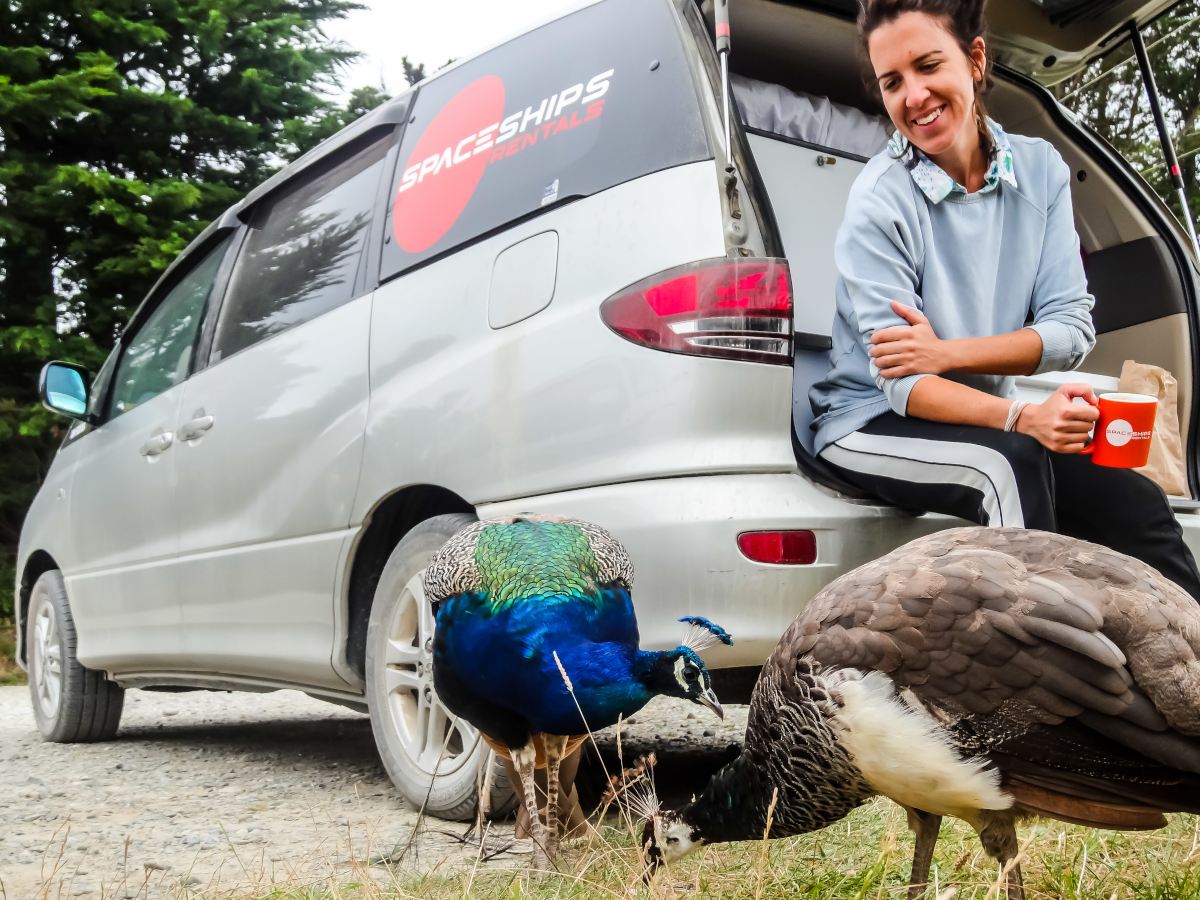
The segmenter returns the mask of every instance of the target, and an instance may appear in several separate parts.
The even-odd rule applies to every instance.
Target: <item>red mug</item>
[[[1104,466],[1120,468],[1137,468],[1145,465],[1149,454],[1158,400],[1153,396],[1131,393],[1107,393],[1098,397],[1099,418],[1096,422],[1091,441],[1081,453],[1092,456],[1092,462]]]

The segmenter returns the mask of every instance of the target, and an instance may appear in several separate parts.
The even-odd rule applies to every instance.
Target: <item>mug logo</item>
[[[1119,447],[1126,445],[1133,439],[1134,433],[1132,426],[1128,421],[1122,419],[1118,419],[1111,422],[1106,429],[1106,437],[1110,446]]]

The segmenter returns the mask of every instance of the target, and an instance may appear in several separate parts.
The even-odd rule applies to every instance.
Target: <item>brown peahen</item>
[[[738,758],[716,774],[699,798],[676,811],[657,811],[647,823],[643,840],[652,869],[705,843],[762,838],[774,792],[771,838],[814,831],[837,821],[874,795],[885,795],[905,808],[916,839],[909,894],[923,894],[942,817],[957,816],[975,828],[987,853],[1005,867],[1009,898],[1023,897],[1015,824],[1033,814],[1099,828],[1129,830],[1160,828],[1166,812],[1200,812],[1200,606],[1182,590],[1145,564],[1111,550],[1061,535],[1020,529],[961,528],[923,537],[836,580],[820,593],[784,634],[755,684],[744,746]]]

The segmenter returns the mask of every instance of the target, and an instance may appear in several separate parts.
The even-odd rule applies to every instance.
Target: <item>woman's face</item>
[[[969,159],[972,148],[978,146],[977,129],[974,120],[974,91],[976,79],[984,69],[986,49],[982,38],[976,38],[972,45],[972,55],[968,57],[941,18],[919,12],[906,12],[872,32],[868,40],[869,55],[887,112],[899,132],[927,155],[934,159],[949,152],[962,153]]]

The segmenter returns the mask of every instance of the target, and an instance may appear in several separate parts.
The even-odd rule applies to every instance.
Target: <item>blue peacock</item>
[[[709,673],[697,651],[716,643],[733,644],[728,632],[700,616],[680,619],[691,627],[683,645],[667,651],[641,651],[631,592],[634,571],[625,547],[603,528],[584,521],[530,515],[473,523],[455,534],[434,556],[424,575],[425,591],[436,612],[433,663],[435,690],[447,709],[478,727],[494,750],[511,759],[521,778],[537,867],[547,867],[557,845],[558,764],[594,730],[607,727],[641,709],[653,696],[661,694],[690,699],[723,716]],[[537,810],[533,776],[544,760],[548,780],[547,825],[543,831]]]

